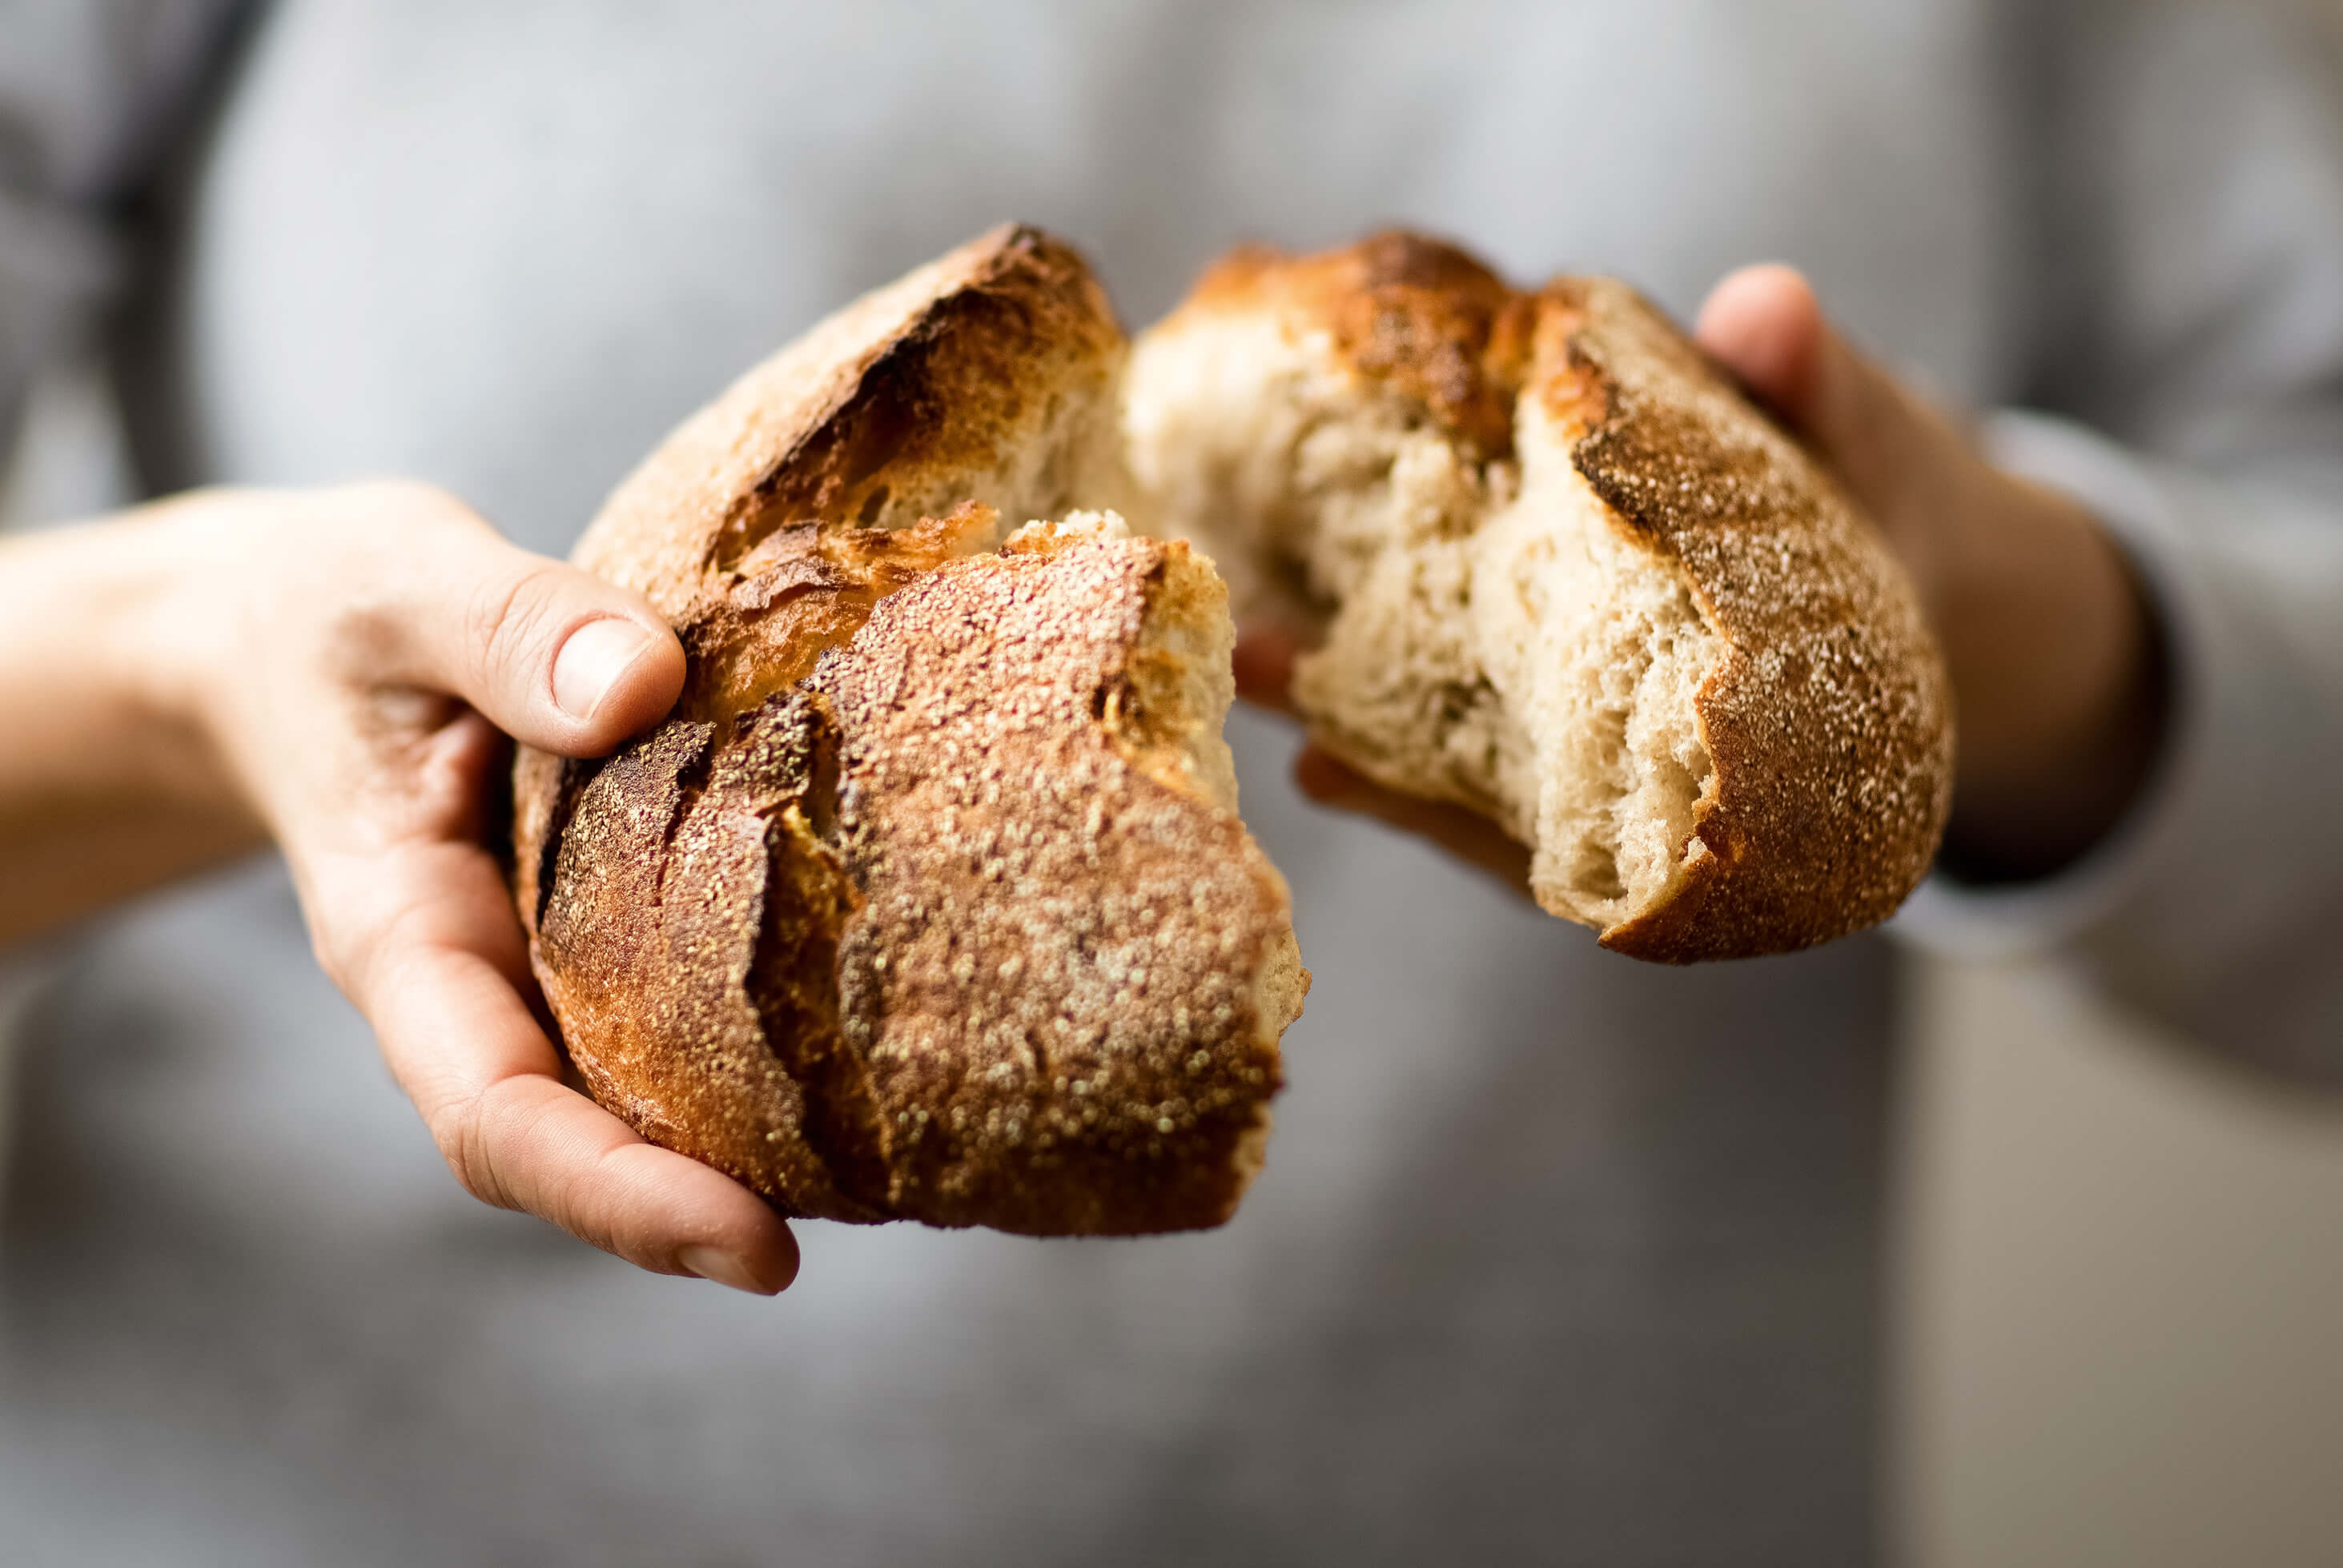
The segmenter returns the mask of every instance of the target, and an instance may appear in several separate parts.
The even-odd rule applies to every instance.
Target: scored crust
[[[1205,542],[1252,599],[1278,599],[1316,621],[1322,642],[1297,668],[1294,697],[1317,741],[1386,786],[1481,810],[1533,849],[1532,890],[1548,910],[1599,927],[1604,946],[1641,958],[1680,962],[1797,949],[1884,920],[1926,873],[1949,804],[1951,739],[1947,685],[1915,596],[1882,542],[1825,470],[1634,290],[1604,278],[1564,278],[1524,293],[1456,247],[1399,232],[1313,256],[1248,247],[1215,266],[1175,313],[1141,337],[1126,379],[1125,434],[1130,463],[1168,530]]]
[[[526,751],[516,765],[516,891],[537,973],[579,1072],[598,1100],[652,1140],[724,1169],[793,1214],[865,1221],[898,1218],[1053,1234],[1188,1229],[1225,1220],[1258,1166],[1280,1070],[1276,1044],[1305,990],[1282,881],[1242,829],[1220,724],[1231,696],[1226,591],[1201,557],[1091,514],[1002,534],[1002,519],[1059,517],[1111,454],[1121,334],[1078,256],[1028,228],[1002,228],[847,308],[699,413],[618,488],[576,552],[580,564],[643,590],[677,627],[690,661],[685,695],[669,721],[605,762],[568,762]]]
[[[516,896],[537,973],[578,1070],[598,1100],[652,1140],[732,1173],[791,1214],[1069,1233],[1145,1232],[1219,1223],[1259,1168],[1284,1030],[1306,991],[1283,882],[1242,829],[1221,722],[1232,698],[1230,587],[1184,536],[1208,541],[1248,599],[1300,607],[1323,638],[1298,665],[1293,696],[1320,742],[1391,787],[1480,809],[1533,849],[1533,893],[1629,955],[1677,962],[1796,949],[1885,919],[1925,871],[1948,805],[1951,739],[1943,673],[1908,584],[1831,478],[1639,296],[1607,279],[1566,278],[1522,293],[1455,248],[1400,234],[1310,258],[1248,249],[1222,263],[1131,357],[1103,296],[1076,253],[1028,227],[1003,227],[854,304],[736,383],[622,481],[577,548],[578,563],[648,595],[688,652],[686,691],[668,721],[607,760],[568,761],[524,749],[515,766]],[[1083,506],[1128,506],[1154,538]]]
[[[578,565],[644,593],[674,622],[690,617],[715,575],[735,568],[778,527],[813,519],[882,531],[943,516],[969,499],[1014,519],[1059,515],[1095,494],[1085,479],[1112,441],[1110,391],[1124,357],[1124,339],[1105,296],[1078,253],[1028,226],[1003,226],[847,306],[743,377],[669,437],[611,495],[572,553]]]

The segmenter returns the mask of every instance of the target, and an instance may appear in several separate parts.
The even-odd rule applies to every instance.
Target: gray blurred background
[[[2016,1566],[2329,1568],[2343,1559],[2343,1104],[2277,1091],[2118,1016],[2046,968],[1926,960],[1904,1023],[1910,1057],[1899,1176],[1898,1515],[1919,1568]],[[93,372],[67,369],[42,386],[0,495],[0,518],[19,523],[85,515],[111,505],[126,481],[104,391]],[[0,1131],[8,1124],[0,1070]]]
[[[2048,970],[2016,963],[1926,961],[1902,1023],[1908,1051],[1897,1189],[1896,1514],[1910,1559],[1926,1568],[2051,1564],[2138,1568],[2227,1563],[2308,1568],[2343,1563],[2343,1103],[2281,1092],[2125,1019]],[[119,498],[127,469],[96,375],[68,367],[38,388],[15,457],[0,464],[0,527],[89,514]],[[6,978],[0,974],[0,1133],[7,1129]],[[2343,0],[2324,1],[2343,26]]]

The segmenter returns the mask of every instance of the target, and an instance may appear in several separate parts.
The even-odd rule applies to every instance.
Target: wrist
[[[1946,856],[1988,879],[2015,879],[2053,872],[2091,847],[2119,819],[2148,769],[2161,729],[2164,697],[2161,636],[2126,557],[2087,510],[2066,498],[1979,466],[1986,493],[1968,509],[1946,555],[1936,609],[1956,697],[1959,753]]]
[[[180,562],[175,541],[136,516],[0,543],[0,943],[75,918],[116,900],[265,843],[265,833],[235,789],[191,698],[200,679],[196,655],[175,630]]]
[[[0,695],[16,746],[0,783],[13,793],[146,801],[160,809],[248,816],[203,699],[218,667],[214,632],[199,611],[206,552],[178,502],[15,542],[0,578],[10,625],[7,687]]]

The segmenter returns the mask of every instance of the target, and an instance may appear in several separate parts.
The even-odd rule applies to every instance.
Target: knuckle
[[[332,983],[356,1004],[364,1007],[376,954],[380,950],[381,923],[364,900],[353,898],[347,879],[322,876],[297,857],[295,862],[299,896],[315,960]]]
[[[358,480],[316,492],[310,503],[283,509],[278,518],[279,542],[286,558],[301,563],[328,614],[359,618],[413,620],[419,569],[434,559],[434,543],[449,533],[486,528],[454,495],[422,481],[400,478]]]
[[[494,1208],[529,1212],[603,1250],[630,1255],[581,1190],[581,1174],[556,1168],[523,1171],[533,1162],[528,1151],[538,1141],[548,1111],[527,1098],[506,1093],[509,1080],[444,1106],[429,1120],[430,1132],[453,1176],[470,1196]]]
[[[395,678],[405,668],[412,634],[411,618],[391,596],[357,585],[326,606],[321,616],[318,642],[321,672],[335,684],[360,690],[371,690]]]
[[[387,986],[400,983],[403,964],[412,961],[414,944],[407,935],[416,907],[391,895],[377,876],[325,854],[295,853],[301,904],[308,927],[313,956],[325,973],[361,1011],[369,1010]]]
[[[519,1207],[496,1154],[496,1141],[490,1134],[488,1096],[484,1091],[443,1104],[427,1119],[433,1141],[456,1180],[471,1197],[492,1207],[509,1210]]]
[[[533,560],[499,579],[482,583],[473,593],[466,617],[467,639],[485,677],[509,676],[525,668],[540,654],[549,656],[551,638],[559,631],[561,572],[554,562]]]
[[[406,519],[468,517],[468,509],[453,494],[427,481],[401,477],[386,477],[357,480],[335,487],[327,493],[336,503],[336,509],[349,519],[372,523],[386,514],[395,514]]]

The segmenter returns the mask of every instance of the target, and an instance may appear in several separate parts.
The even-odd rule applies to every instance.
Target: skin
[[[750,1192],[704,1165],[650,1145],[564,1081],[562,1057],[540,1023],[522,934],[482,829],[511,737],[566,756],[602,756],[664,715],[682,689],[685,658],[673,635],[640,597],[509,545],[455,498],[417,484],[375,483],[307,492],[198,491],[85,528],[0,542],[0,944],[273,842],[287,855],[321,966],[361,1010],[458,1181],[482,1201],[529,1211],[639,1266],[770,1295],[794,1278],[799,1254],[787,1225]],[[1954,424],[1870,364],[1829,327],[1802,277],[1764,266],[1726,277],[1701,313],[1700,339],[1842,474],[1913,572],[1940,632],[1956,690],[1961,743],[1953,847],[1970,862],[2016,876],[2058,866],[2097,839],[2128,801],[2153,749],[2161,703],[2153,622],[2119,555],[2085,511],[1986,466]],[[1308,747],[1295,774],[1312,798],[1418,832],[1522,885],[1527,855],[1472,814],[1387,795]],[[1282,706],[1296,645],[1265,630],[1240,642],[1239,686],[1253,699]]]
[[[528,1211],[639,1266],[773,1294],[795,1277],[797,1247],[785,1223],[745,1188],[694,1161],[652,1146],[563,1081],[561,1058],[538,1020],[523,939],[498,865],[479,840],[491,782],[509,763],[508,735],[569,756],[603,755],[671,708],[685,679],[682,648],[645,600],[573,568],[514,548],[458,500],[420,485],[369,484],[313,492],[200,492],[88,527],[0,545],[0,731],[18,739],[0,758],[0,941],[274,839],[290,864],[319,963],[374,1026],[383,1053],[459,1181],[484,1202]]]

